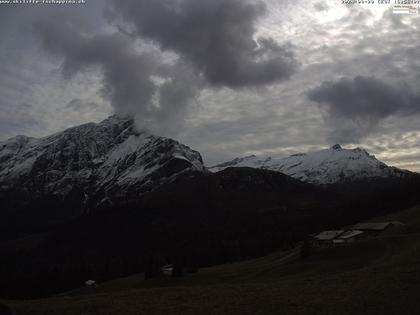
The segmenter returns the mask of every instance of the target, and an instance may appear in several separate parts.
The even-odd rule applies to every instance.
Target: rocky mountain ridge
[[[18,189],[36,194],[66,195],[76,188],[83,193],[86,197],[100,193],[104,198],[109,194],[123,194],[125,190],[130,189],[135,186],[139,193],[152,190],[161,184],[170,180],[176,175],[189,170],[206,171],[199,153],[172,139],[154,136],[144,131],[137,131],[134,122],[131,118],[123,118],[116,116],[112,116],[98,124],[90,123],[68,129],[50,136],[38,139],[22,136],[18,136],[0,143],[0,190]]]

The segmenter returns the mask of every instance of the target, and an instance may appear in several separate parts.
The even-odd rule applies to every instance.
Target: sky
[[[83,123],[100,121],[113,114],[135,116],[137,128],[162,136],[174,138],[200,152],[208,165],[251,154],[278,157],[325,148],[339,143],[345,147],[363,147],[387,164],[420,172],[420,14],[398,15],[393,13],[392,4],[343,5],[341,0],[288,1],[264,0],[86,0],[84,4],[0,4],[0,98],[0,141],[21,134],[40,137]]]

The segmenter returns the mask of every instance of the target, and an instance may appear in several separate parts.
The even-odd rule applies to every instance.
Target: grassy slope
[[[372,237],[349,246],[327,250],[313,255],[305,261],[300,260],[296,250],[275,253],[262,258],[243,262],[202,269],[198,274],[190,275],[178,279],[170,278],[157,279],[145,282],[141,274],[111,281],[92,289],[81,289],[47,299],[30,301],[11,302],[19,314],[145,314],[420,314],[420,207],[416,207],[373,221],[396,220],[403,222],[404,226],[387,230],[376,237]]]

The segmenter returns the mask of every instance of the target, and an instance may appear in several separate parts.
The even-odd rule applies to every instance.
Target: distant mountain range
[[[285,158],[271,158],[273,157],[260,158],[254,155],[242,158],[238,158],[209,168],[210,171],[215,172],[231,167],[248,167],[271,170],[283,173],[296,179],[314,184],[330,184],[356,181],[369,179],[390,178],[399,178],[407,176],[411,174],[411,172],[388,166],[371,155],[365,150],[360,148],[350,149],[344,149],[338,143],[329,149],[293,155]]]

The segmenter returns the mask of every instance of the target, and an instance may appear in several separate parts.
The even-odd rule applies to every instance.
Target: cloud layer
[[[345,142],[359,140],[358,138],[365,136],[374,128],[378,122],[393,115],[403,116],[420,113],[420,95],[412,91],[410,87],[406,84],[390,84],[374,77],[361,76],[357,76],[353,79],[345,78],[335,81],[325,81],[319,86],[308,91],[307,95],[310,100],[316,102],[327,111],[328,118],[337,119],[341,126],[337,126],[338,133],[335,134],[338,139]]]
[[[289,79],[296,70],[297,64],[292,50],[286,46],[281,46],[270,37],[256,37],[257,23],[267,12],[267,7],[263,1],[235,0],[181,0],[177,1],[157,0],[152,1],[144,0],[130,0],[122,2],[114,0],[114,10],[109,16],[117,16],[122,15],[123,21],[129,32],[158,44],[162,50],[175,52],[182,58],[191,63],[198,74],[203,76],[210,85],[234,88],[265,85]]]
[[[82,123],[102,120],[113,112],[134,114],[140,126],[158,134],[173,137],[201,152],[207,163],[213,164],[239,156],[252,154],[280,156],[322,148],[338,142],[346,142],[349,147],[363,146],[381,159],[392,164],[420,170],[420,152],[417,148],[420,140],[419,113],[417,103],[420,64],[418,36],[420,29],[419,15],[394,15],[388,5],[345,6],[338,2],[291,0],[206,0],[95,0],[79,6],[0,6],[0,57],[7,62],[0,63],[0,140],[22,133],[32,136],[43,136]],[[37,36],[29,30],[39,18],[45,26],[34,28]],[[313,93],[314,100],[308,100],[308,89]]]
[[[147,52],[142,52],[138,50],[133,39],[125,34],[117,33],[90,35],[74,25],[75,21],[70,18],[50,18],[39,20],[36,24],[36,28],[41,37],[44,48],[52,54],[62,59],[61,71],[64,77],[69,79],[79,73],[87,72],[93,69],[99,69],[103,75],[101,94],[110,101],[116,113],[122,115],[134,115],[137,119],[142,128],[159,129],[161,133],[164,127],[168,129],[183,119],[181,114],[187,107],[190,100],[197,92],[197,82],[184,73],[189,71],[183,68],[182,63],[172,64],[164,63],[159,51]],[[153,77],[162,76],[163,82],[157,83]],[[177,121],[168,118],[177,115],[182,117]]]
[[[117,114],[134,115],[139,126],[164,135],[173,135],[183,123],[190,104],[198,95],[203,88],[218,88],[225,87],[235,89],[247,87],[260,87],[289,79],[298,66],[293,53],[287,46],[281,46],[271,38],[255,38],[257,21],[266,13],[266,7],[262,1],[216,0],[189,0],[169,1],[161,0],[145,1],[115,1],[113,6],[106,9],[106,15],[118,25],[118,31],[90,34],[88,29],[84,29],[80,20],[70,16],[51,16],[42,19],[36,23],[36,30],[40,35],[44,48],[52,54],[63,59],[61,71],[65,78],[71,78],[76,74],[86,72],[96,67],[103,73],[102,95],[109,99]]]

